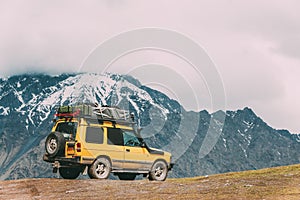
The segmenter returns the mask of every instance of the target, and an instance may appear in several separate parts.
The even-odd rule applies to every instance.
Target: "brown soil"
[[[155,182],[146,180],[130,181],[108,180],[75,180],[53,179],[26,179],[6,181],[0,181],[0,199],[211,199],[232,199],[270,199],[287,200],[300,199],[300,165],[289,166],[265,169],[261,170],[231,173],[202,177],[179,179],[169,179],[164,182]]]

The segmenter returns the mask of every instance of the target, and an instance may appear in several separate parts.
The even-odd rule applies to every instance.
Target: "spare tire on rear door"
[[[65,147],[65,140],[63,134],[59,132],[51,132],[53,133],[49,134],[46,140],[45,145],[46,152],[48,153],[49,157],[53,157],[57,156],[64,155]]]

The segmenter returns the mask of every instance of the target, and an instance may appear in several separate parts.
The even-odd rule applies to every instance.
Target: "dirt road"
[[[110,180],[93,180],[89,179],[85,180],[43,179],[27,179],[7,181],[0,181],[0,199],[225,199],[273,199],[279,199],[300,200],[300,165],[294,165],[292,166],[280,167],[254,171],[250,171],[235,173],[231,173],[211,176],[182,179],[170,179],[164,182],[151,182],[147,180],[128,181]]]

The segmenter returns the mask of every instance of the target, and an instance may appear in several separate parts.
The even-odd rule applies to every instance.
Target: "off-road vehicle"
[[[44,155],[43,160],[47,162],[53,163],[53,173],[59,172],[60,176],[67,179],[75,179],[81,174],[88,174],[90,178],[101,179],[107,179],[110,174],[116,175],[122,180],[134,180],[137,175],[142,174],[150,180],[164,181],[166,179],[168,172],[172,167],[170,153],[148,147],[136,127],[133,117],[128,111],[122,110],[116,107],[97,107],[86,104],[72,106],[59,106],[55,115],[54,124],[51,132],[46,139],[45,146],[46,153]]]

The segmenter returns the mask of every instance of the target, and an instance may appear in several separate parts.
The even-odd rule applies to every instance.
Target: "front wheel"
[[[93,164],[89,167],[89,169],[88,173],[90,178],[99,179],[107,179],[109,177],[111,170],[111,165],[110,161],[106,158],[105,157],[101,157],[101,158],[96,159]]]
[[[160,161],[156,161],[153,165],[149,174],[149,180],[162,181],[164,181],[167,177],[168,172],[168,168],[166,162],[159,160]]]
[[[67,179],[75,179],[80,175],[81,169],[72,167],[62,167],[60,168],[59,169],[59,173],[62,178]]]

